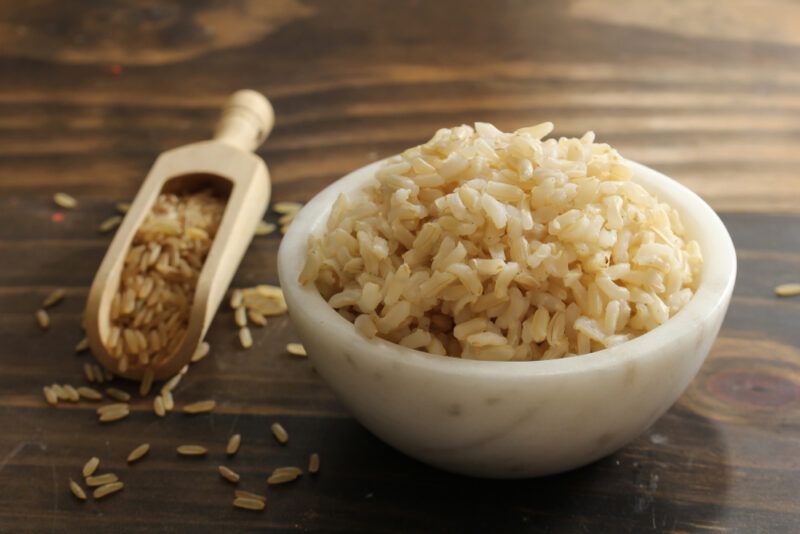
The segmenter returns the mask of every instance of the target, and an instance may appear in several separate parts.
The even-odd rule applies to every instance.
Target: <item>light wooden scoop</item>
[[[98,361],[113,373],[133,379],[141,379],[145,368],[131,366],[125,373],[118,372],[118,361],[104,348],[111,329],[110,312],[111,302],[118,289],[125,258],[135,234],[162,191],[177,192],[209,188],[227,196],[226,207],[219,227],[198,279],[190,312],[186,336],[176,351],[161,365],[153,368],[155,379],[164,379],[175,375],[190,359],[205,335],[236,270],[267,207],[271,191],[269,175],[266,164],[252,152],[266,139],[274,123],[274,112],[269,102],[262,94],[249,90],[241,90],[231,96],[225,106],[213,139],[170,150],[160,155],[147,176],[116,234],[102,262],[91,287],[86,308],[85,326],[91,349]]]

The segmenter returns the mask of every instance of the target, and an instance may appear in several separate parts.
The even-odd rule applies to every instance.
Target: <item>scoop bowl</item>
[[[678,209],[689,236],[698,241],[704,258],[701,280],[694,296],[684,308],[658,328],[617,346],[586,355],[555,360],[522,362],[479,361],[438,356],[406,348],[378,338],[369,340],[358,334],[352,325],[329,306],[313,285],[301,286],[296,279],[304,265],[309,235],[323,232],[331,207],[340,193],[361,189],[372,177],[382,162],[376,162],[346,175],[315,196],[296,216],[281,244],[278,259],[279,276],[293,324],[316,369],[357,420],[386,443],[412,457],[445,470],[474,476],[496,478],[523,478],[563,472],[600,459],[635,439],[669,409],[696,375],[717,336],[733,291],[736,274],[736,257],[732,241],[720,218],[699,196],[670,178],[633,161],[634,181]]]

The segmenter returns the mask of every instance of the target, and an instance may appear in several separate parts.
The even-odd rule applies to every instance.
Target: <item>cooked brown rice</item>
[[[361,192],[340,195],[332,208],[324,235],[310,237],[307,260],[299,279],[304,284],[315,282],[323,297],[366,337],[378,336],[401,345],[441,355],[493,360],[539,360],[582,354],[613,346],[661,325],[687,303],[697,283],[702,259],[697,242],[688,240],[678,212],[632,180],[632,169],[610,145],[595,143],[592,131],[580,138],[541,139],[553,129],[549,122],[505,134],[487,123],[477,123],[474,129],[467,126],[439,130],[430,141],[389,160],[377,171],[374,181]]]

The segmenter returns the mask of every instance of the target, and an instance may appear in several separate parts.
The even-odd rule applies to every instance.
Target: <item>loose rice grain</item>
[[[183,412],[189,414],[194,414],[207,413],[213,411],[216,407],[216,402],[213,400],[205,400],[192,403],[184,406]]]
[[[86,463],[83,467],[82,472],[83,477],[85,478],[93,475],[100,463],[100,459],[97,457],[91,457]]]
[[[174,410],[174,399],[172,393],[169,391],[164,391],[160,394],[164,402],[163,403],[164,407],[167,412]]]
[[[58,397],[54,390],[49,386],[43,386],[43,393],[47,403],[55,407],[58,403]]]
[[[302,470],[299,468],[290,466],[288,467],[281,467],[274,470],[267,480],[268,485],[276,485],[290,482],[295,480],[302,475]]]
[[[118,481],[108,484],[99,487],[94,490],[93,495],[94,499],[100,499],[106,496],[119,491],[125,487],[123,483]]]
[[[309,458],[308,471],[311,474],[315,474],[319,472],[320,466],[320,458],[319,454],[315,452],[311,454]]]
[[[282,425],[278,422],[274,422],[271,426],[271,430],[275,438],[279,443],[284,445],[288,443],[289,437],[288,433]]]
[[[241,497],[234,498],[233,505],[239,508],[257,511],[262,511],[265,507],[265,501],[258,499],[245,498]]]
[[[208,342],[202,341],[198,346],[191,358],[191,362],[194,363],[198,362],[204,358],[208,355],[210,351],[210,346]]]
[[[78,391],[73,386],[68,384],[65,384],[62,386],[67,396],[67,400],[73,402],[77,402],[80,400],[81,396]]]
[[[101,475],[90,475],[85,478],[85,482],[87,486],[94,487],[100,486],[112,483],[118,481],[118,476],[114,473],[106,473]]]
[[[266,496],[247,491],[238,489],[234,491],[235,498],[255,499],[264,502],[267,500]]]
[[[99,226],[99,231],[103,233],[108,232],[116,228],[120,225],[122,221],[122,217],[119,215],[115,215],[104,220]]]
[[[150,449],[150,443],[143,443],[132,450],[129,454],[127,458],[127,462],[131,463],[135,462],[140,459],[148,453]]]
[[[139,392],[142,397],[147,396],[151,390],[154,378],[154,372],[152,368],[148,367],[145,371],[141,380],[139,388]]]
[[[159,394],[154,398],[153,405],[153,409],[157,416],[162,417],[166,416],[166,410],[164,404],[163,399]]]
[[[89,342],[88,338],[84,337],[83,339],[77,343],[74,350],[77,353],[83,352],[89,349]]]
[[[247,316],[250,322],[258,326],[263,326],[267,325],[268,321],[266,317],[262,314],[258,312],[250,309],[247,313]]]
[[[50,293],[44,300],[42,304],[42,308],[46,309],[51,307],[55,305],[60,302],[64,298],[66,293],[64,289],[60,288],[57,288]]]
[[[225,466],[221,465],[218,467],[218,471],[222,477],[234,484],[238,483],[240,479],[240,475]]]
[[[284,214],[295,213],[299,211],[304,205],[301,203],[289,201],[276,202],[272,207],[273,211],[279,214]]]
[[[92,388],[84,386],[77,387],[77,392],[81,398],[92,401],[100,401],[103,397],[102,393]]]
[[[246,327],[248,323],[246,310],[243,305],[235,310],[234,316],[235,324],[239,327]]]
[[[233,434],[229,439],[226,448],[226,454],[229,456],[233,456],[238,452],[241,442],[241,434]]]
[[[800,283],[788,283],[786,284],[782,284],[775,287],[774,290],[775,295],[781,297],[788,297],[800,295]]]
[[[301,357],[306,357],[307,353],[303,345],[299,343],[287,343],[286,348],[287,352],[291,355]]]
[[[86,500],[87,498],[86,494],[82,487],[76,482],[70,478],[69,483],[70,490],[73,495],[80,500]]]
[[[177,451],[179,455],[186,456],[205,456],[208,452],[207,448],[197,445],[182,445],[177,447]]]
[[[239,339],[240,343],[243,348],[248,349],[253,346],[253,341],[251,332],[248,327],[244,327],[239,329]]]
[[[268,235],[274,232],[277,228],[275,224],[263,221],[259,221],[255,231],[255,236],[261,236]]]
[[[85,377],[88,382],[93,383],[95,382],[94,372],[93,371],[92,364],[86,361],[83,365],[83,369]]]
[[[78,204],[76,199],[70,195],[62,192],[58,192],[53,195],[53,200],[56,205],[63,208],[68,209],[74,209]]]
[[[40,309],[35,312],[35,317],[39,326],[43,330],[47,330],[50,325],[50,318],[48,313],[44,309]]]
[[[130,394],[120,389],[111,387],[105,390],[107,395],[112,398],[121,402],[128,402],[131,398]]]

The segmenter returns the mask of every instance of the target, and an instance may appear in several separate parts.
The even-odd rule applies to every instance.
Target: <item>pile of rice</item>
[[[476,123],[475,128],[467,126],[439,130],[431,140],[387,161],[367,187],[353,195],[340,195],[332,208],[324,235],[310,237],[307,261],[299,279],[302,284],[315,283],[323,297],[361,333],[439,355],[488,360],[537,360],[584,354],[616,345],[663,324],[692,298],[703,259],[696,241],[687,241],[678,212],[631,180],[632,172],[625,160],[609,145],[595,142],[592,131],[579,138],[542,139],[554,128],[549,122],[504,134],[489,123]]]

